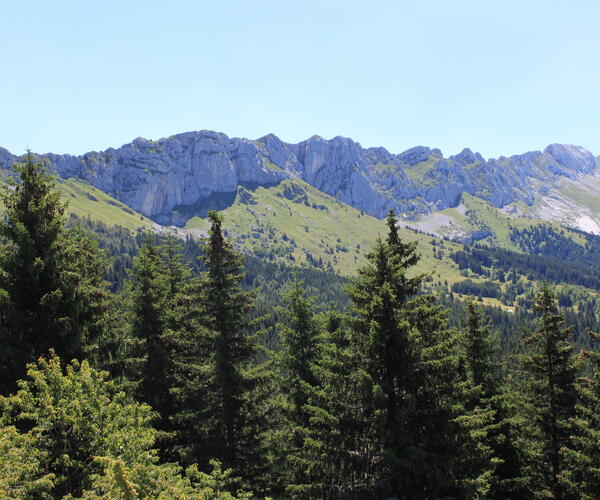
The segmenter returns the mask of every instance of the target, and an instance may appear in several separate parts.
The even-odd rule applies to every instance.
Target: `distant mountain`
[[[138,230],[173,232],[181,237],[205,237],[209,224],[203,215],[209,207],[222,210],[226,235],[245,256],[278,269],[298,268],[315,272],[332,271],[344,276],[353,276],[376,239],[388,231],[383,217],[388,209],[402,210],[399,234],[404,241],[414,241],[422,258],[414,271],[427,274],[427,286],[459,295],[478,295],[478,300],[512,313],[519,307],[530,308],[536,282],[545,280],[557,286],[565,304],[600,300],[600,237],[563,227],[577,226],[593,232],[600,219],[600,178],[597,158],[575,146],[551,145],[543,151],[489,161],[468,150],[446,159],[439,150],[417,147],[396,156],[382,149],[365,149],[349,139],[336,138],[328,141],[315,137],[297,145],[284,144],[272,135],[256,141],[233,139],[209,131],[181,135],[155,142],[139,139],[118,149],[78,156],[43,154],[60,176],[58,186],[70,212],[69,223],[93,228],[107,248],[125,248],[112,237],[134,231],[128,238],[143,239]],[[19,158],[0,148],[0,186],[13,172],[10,165]],[[108,278],[123,277],[132,248],[126,247],[127,258],[116,259]],[[259,276],[249,276],[267,286]],[[181,227],[165,228],[172,223]]]
[[[61,177],[82,179],[160,224],[183,226],[192,216],[204,214],[209,208],[225,208],[233,203],[239,186],[252,189],[277,185],[284,179],[299,179],[357,209],[378,218],[384,217],[391,207],[406,220],[422,220],[441,210],[460,206],[465,193],[489,202],[492,206],[525,215],[556,220],[571,220],[572,225],[582,227],[577,218],[578,209],[586,211],[587,230],[594,230],[595,216],[600,222],[600,206],[596,213],[594,195],[589,193],[590,182],[580,183],[581,179],[594,178],[600,161],[588,151],[578,146],[554,144],[544,150],[488,160],[466,148],[460,154],[445,158],[440,150],[419,146],[395,155],[382,148],[365,148],[351,139],[339,137],[328,140],[315,136],[297,144],[288,144],[271,134],[256,140],[229,138],[225,134],[209,131],[182,133],[156,141],[139,138],[117,149],[87,153],[81,156],[42,154]],[[0,147],[0,168],[8,169],[17,157]],[[564,193],[564,186],[570,186],[570,193]],[[560,200],[550,204],[553,196]]]

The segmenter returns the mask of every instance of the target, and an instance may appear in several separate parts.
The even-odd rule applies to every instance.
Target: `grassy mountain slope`
[[[476,242],[491,246],[520,252],[522,250],[512,237],[515,229],[521,231],[542,225],[563,233],[570,239],[581,245],[585,245],[585,240],[577,231],[573,231],[563,225],[555,218],[544,219],[534,218],[535,208],[528,207],[528,213],[524,211],[523,204],[509,206],[502,210],[495,207],[485,200],[463,193],[459,206],[439,211],[417,221],[406,223],[406,227],[413,227],[425,232],[467,243]],[[574,228],[579,227],[573,223]]]
[[[239,248],[263,261],[279,263],[294,267],[330,270],[345,276],[353,275],[364,260],[364,256],[380,235],[385,237],[387,230],[385,222],[367,215],[324,194],[302,181],[287,180],[275,186],[252,189],[239,188],[234,203],[223,211],[226,232]],[[511,255],[490,253],[491,264],[462,266],[448,256],[470,247],[400,227],[401,236],[408,241],[416,241],[422,258],[415,271],[431,274],[431,284],[446,283],[451,287],[468,279],[467,294],[479,295],[484,303],[511,311],[519,301],[529,300],[535,283],[544,277],[524,263],[509,281]],[[582,234],[540,221],[505,213],[477,198],[465,194],[459,207],[447,209],[437,214],[438,219],[420,220],[417,228],[450,237],[477,232],[490,234],[479,241],[483,245],[520,253],[529,253],[520,240],[514,240],[514,229],[520,231],[520,238],[533,238],[526,232],[536,228],[545,227],[560,232],[558,244],[576,254],[590,243]],[[122,226],[132,230],[142,228],[161,231],[165,229],[82,181],[70,179],[58,182],[64,198],[69,201],[69,211],[114,226]],[[182,236],[190,234],[199,238],[207,233],[208,221],[195,216],[182,228],[171,228]],[[565,286],[578,296],[596,296],[597,292],[579,286],[570,279],[558,286],[558,290],[565,290]],[[465,296],[464,289],[456,289],[456,296]],[[534,251],[541,255],[546,255],[541,247]],[[576,244],[574,250],[568,242]]]
[[[153,230],[157,230],[161,227],[149,219],[133,210],[111,196],[81,180],[72,178],[68,179],[57,178],[57,188],[61,193],[63,201],[67,202],[67,213],[71,213],[84,218],[88,217],[92,219],[103,223],[109,226],[120,226],[130,230],[135,230],[139,228]],[[4,189],[8,182],[6,177],[0,180],[0,188]],[[4,209],[0,201],[0,210]]]
[[[547,221],[559,221],[566,225],[596,234],[600,234],[600,194],[600,169],[596,169],[593,174],[581,176],[575,179],[561,178],[557,184],[546,189],[544,195],[536,199],[532,206],[528,206],[522,203],[515,204],[515,211],[528,216]]]
[[[514,244],[510,239],[511,227],[522,229],[540,223],[529,218],[512,215],[498,209],[486,201],[465,193],[461,197],[461,202],[457,207],[447,208],[429,215],[414,222],[410,222],[406,225],[423,231],[456,240],[465,242],[480,241],[490,245],[511,249],[515,248]]]
[[[81,217],[88,217],[104,223],[110,226],[117,225],[132,230],[140,228],[153,229],[158,229],[159,226],[149,219],[134,211],[121,202],[113,198],[109,195],[81,180],[71,178],[64,180],[60,179],[58,185],[63,195],[63,199],[68,202],[67,210]]]
[[[374,218],[336,200],[301,181],[286,180],[276,186],[268,188],[260,187],[252,191],[243,188],[239,188],[234,204],[223,211],[225,218],[225,227],[229,235],[244,249],[252,253],[290,264],[302,265],[315,262],[324,268],[331,268],[345,275],[353,274],[364,258],[364,253],[372,247],[377,237],[386,235],[385,221]],[[417,272],[433,272],[434,280],[441,279],[452,282],[462,279],[454,262],[434,258],[434,247],[431,237],[401,228],[401,235],[408,241],[417,241],[422,258]],[[184,230],[202,235],[208,227],[205,219],[196,217],[189,220]],[[441,245],[449,252],[454,251],[461,246],[451,242],[438,242],[437,247]]]

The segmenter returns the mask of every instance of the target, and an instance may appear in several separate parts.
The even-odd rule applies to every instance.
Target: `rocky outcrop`
[[[598,162],[586,149],[575,146],[554,144],[539,152],[487,160],[468,149],[445,159],[440,150],[418,146],[396,155],[383,148],[362,148],[360,143],[339,136],[328,141],[316,135],[298,144],[288,144],[271,134],[256,140],[229,138],[225,134],[207,131],[180,134],[155,141],[139,138],[119,148],[77,156],[44,154],[53,169],[63,178],[76,177],[86,181],[161,224],[183,224],[190,216],[203,213],[210,208],[221,208],[234,201],[239,186],[251,189],[257,186],[270,186],[289,178],[302,179],[316,188],[376,217],[383,217],[391,208],[406,218],[457,205],[463,192],[483,198],[499,208],[518,199],[531,204],[539,191],[540,182],[552,182],[562,176],[572,178],[594,171]],[[8,168],[17,158],[0,147],[0,166]]]

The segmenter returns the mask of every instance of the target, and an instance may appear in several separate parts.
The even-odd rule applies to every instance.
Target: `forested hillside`
[[[543,498],[598,498],[600,491],[600,357],[597,350],[595,239],[581,233],[582,246],[552,229],[514,229],[510,237],[529,254],[482,246],[460,246],[401,229],[391,211],[379,235],[360,247],[356,270],[343,277],[317,262],[289,263],[268,254],[252,255],[248,247],[233,245],[220,212],[208,212],[205,238],[121,228],[69,213],[54,180],[31,154],[16,169],[20,180],[3,192],[5,218],[0,224],[0,498],[22,499],[145,499],[326,498],[330,499]],[[422,263],[417,246],[426,239],[432,252],[425,262],[433,264],[451,254],[459,279],[449,281]]]

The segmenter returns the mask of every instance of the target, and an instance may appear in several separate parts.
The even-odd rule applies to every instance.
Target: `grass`
[[[600,198],[598,195],[598,188],[600,183],[596,183],[587,185],[583,185],[570,182],[558,190],[559,192],[576,203],[590,209],[594,214],[600,214]]]
[[[265,258],[298,266],[305,266],[311,261],[321,261],[324,268],[330,267],[344,276],[355,275],[358,268],[365,263],[365,255],[374,245],[378,237],[384,238],[388,232],[385,221],[366,215],[299,180],[285,180],[278,185],[267,188],[261,187],[251,190],[240,187],[233,205],[222,211],[225,219],[224,228],[240,250]],[[68,179],[57,182],[64,200],[68,201],[68,211],[103,222],[108,225],[118,225],[134,230],[140,227],[158,231],[160,226],[103,192],[80,180]],[[537,220],[506,215],[484,200],[465,194],[462,200],[462,208],[447,208],[440,213],[453,220],[454,225],[468,231],[486,227],[496,234],[488,243],[516,250],[509,237],[510,226],[522,228],[539,224]],[[489,281],[479,276],[461,274],[457,266],[447,255],[462,248],[461,244],[440,240],[399,227],[400,236],[406,241],[416,241],[418,250],[422,258],[412,272],[430,274],[432,284],[451,284],[468,278],[480,282]],[[208,228],[208,220],[193,216],[183,229],[178,229],[178,234],[204,235]],[[483,298],[483,303],[509,310],[515,308],[496,299]],[[565,234],[579,242],[581,235],[565,230]],[[434,249],[445,256],[441,259],[434,258]]]
[[[79,179],[69,178],[71,179],[57,179],[56,188],[60,191],[62,200],[67,203],[67,213],[73,213],[81,217],[87,217],[104,223],[109,226],[121,226],[134,231],[139,228],[146,228],[153,231],[159,226],[146,217],[131,209],[121,202],[100,190]],[[6,181],[0,179],[0,189],[4,188]],[[0,202],[0,211],[4,211],[4,205]]]
[[[463,192],[460,207],[447,208],[433,214],[421,220],[416,226],[443,236],[449,235],[453,233],[462,232],[468,234],[480,230],[490,232],[492,236],[485,238],[480,242],[513,250],[517,250],[510,239],[511,226],[522,229],[540,222],[525,218],[506,214],[486,201]],[[440,214],[443,218],[441,222],[435,222],[441,220]],[[444,225],[448,221],[452,223]]]
[[[371,249],[379,236],[384,237],[388,231],[384,221],[371,217],[322,193],[306,183],[296,180],[286,180],[276,186],[268,188],[260,187],[250,192],[239,193],[233,205],[222,212],[225,218],[224,227],[240,248],[259,255],[274,254],[274,259],[290,264],[305,265],[311,256],[315,261],[321,259],[324,267],[330,266],[342,275],[353,275],[364,260],[365,252]],[[417,234],[405,229],[399,229],[401,236],[408,241],[416,241],[422,258],[415,271],[432,273],[434,280],[454,282],[463,279],[452,261],[434,259],[431,237]],[[208,228],[207,220],[194,216],[185,226],[186,231],[205,232]],[[449,253],[461,245],[444,241],[445,252]],[[289,200],[284,194],[293,191],[294,195]]]
[[[524,218],[507,215],[486,201],[465,193],[463,196],[463,204],[467,207],[467,211],[470,224],[474,227],[487,228],[493,235],[494,243],[498,246],[509,249],[515,249],[513,244],[510,239],[511,226],[521,229],[532,226],[534,221]]]
[[[57,185],[62,193],[62,198],[68,202],[67,212],[71,212],[83,217],[87,216],[111,226],[118,225],[133,230],[141,227],[151,229],[156,226],[151,220],[134,211],[116,199],[83,181],[72,178],[71,179],[61,180]]]
[[[437,163],[441,160],[437,158],[432,157],[425,161],[415,164],[416,165],[405,166],[404,170],[409,179],[415,182],[420,184],[424,184],[425,176],[435,165]],[[425,184],[429,184],[426,181]]]

